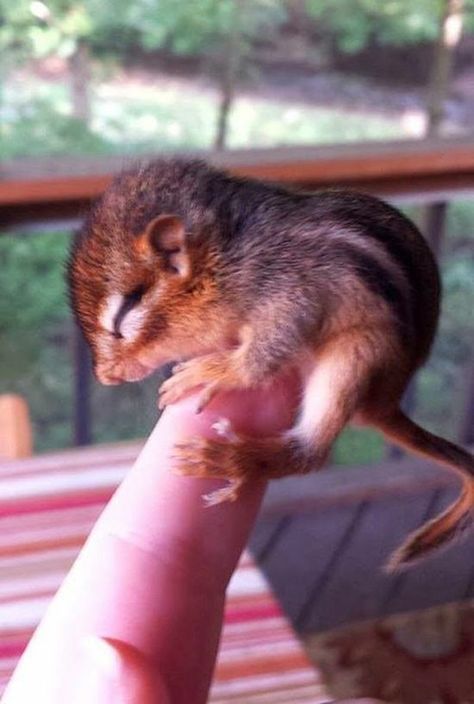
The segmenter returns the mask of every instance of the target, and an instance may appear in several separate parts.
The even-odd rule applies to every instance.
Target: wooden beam
[[[336,186],[351,187],[381,195],[423,201],[452,197],[456,193],[474,193],[474,140],[449,139],[445,140],[353,144],[328,147],[296,147],[276,149],[259,149],[222,152],[195,152],[188,156],[204,158],[239,175],[280,182],[291,186],[314,189]],[[81,158],[24,160],[2,164],[0,168],[0,219],[5,227],[42,220],[47,221],[81,217],[93,199],[100,195],[115,173],[134,161],[121,157]]]

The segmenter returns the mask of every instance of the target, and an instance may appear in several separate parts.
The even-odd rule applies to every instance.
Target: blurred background
[[[157,420],[157,390],[164,371],[138,384],[102,388],[91,377],[87,347],[73,324],[63,276],[71,239],[92,199],[105,187],[112,173],[136,159],[170,152],[196,152],[224,166],[307,188],[342,184],[384,195],[416,221],[439,259],[444,291],[440,327],[431,358],[418,375],[404,401],[407,411],[427,428],[474,447],[474,0],[44,0],[0,0],[0,693],[38,621],[104,505],[135,458],[143,439]],[[249,545],[293,626],[304,638],[308,652],[337,697],[368,696],[403,704],[472,704],[474,693],[474,577],[472,537],[408,571],[389,575],[381,569],[391,551],[418,526],[441,512],[460,491],[444,472],[388,447],[376,433],[348,428],[340,437],[331,455],[332,470],[273,482]],[[247,565],[237,572],[229,609],[242,620],[242,647],[224,634],[223,651],[239,648],[242,679],[229,682],[229,700],[215,690],[218,702],[321,702],[305,689],[297,699],[296,682],[306,687],[291,645],[288,659],[282,657],[281,613],[270,596],[251,592]],[[263,690],[261,677],[275,684],[275,698]]]
[[[62,172],[92,158],[133,157],[182,150],[224,150],[398,140],[422,140],[434,136],[471,138],[474,113],[474,2],[457,0],[289,0],[119,0],[109,4],[96,0],[1,0],[0,37],[0,167],[4,174],[34,160],[36,177],[60,161]],[[0,392],[17,392],[28,400],[33,424],[35,451],[66,447],[79,442],[99,442],[145,436],[156,418],[157,379],[118,388],[103,388],[72,373],[76,347],[62,273],[72,231],[71,224],[36,226],[4,229],[0,238]],[[436,242],[444,281],[442,325],[431,360],[421,373],[410,399],[410,409],[426,426],[466,441],[473,423],[472,401],[465,389],[473,375],[473,276],[474,200],[459,197],[444,206],[442,231]],[[336,463],[366,462],[381,459],[386,452],[380,439],[370,433],[348,430],[339,441],[332,460]],[[74,406],[78,382],[87,398],[90,418],[83,433],[74,428]],[[426,208],[406,201],[402,205],[421,224],[427,220]]]

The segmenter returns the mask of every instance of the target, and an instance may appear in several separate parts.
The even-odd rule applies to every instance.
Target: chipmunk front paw
[[[197,406],[197,413],[201,412],[210,401],[219,391],[235,387],[238,383],[230,371],[229,364],[226,357],[221,354],[212,354],[192,359],[176,365],[172,371],[172,376],[162,383],[159,393],[159,408],[163,409],[167,405],[174,403],[195,388],[202,387]]]
[[[204,379],[199,375],[199,366],[194,359],[190,362],[175,366],[172,375],[164,381],[160,388],[158,405],[160,409],[164,409],[168,405],[175,403],[189,392],[198,387],[203,385],[203,393],[208,392],[209,396],[212,392],[212,384],[206,383]]]

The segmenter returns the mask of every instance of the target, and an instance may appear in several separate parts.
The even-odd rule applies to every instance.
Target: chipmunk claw
[[[222,417],[212,424],[211,428],[216,431],[219,437],[221,437],[231,442],[239,442],[239,437],[233,429],[232,423],[227,417]]]
[[[192,372],[187,363],[182,363],[175,366],[172,371],[172,375],[163,382],[159,390],[158,407],[162,410],[168,405],[175,403],[179,400],[195,387],[199,386],[200,382]]]
[[[180,476],[221,479],[227,482],[226,486],[203,495],[202,499],[206,508],[226,502],[233,502],[238,498],[241,488],[246,481],[246,477],[226,477],[224,457],[220,457],[220,447],[203,438],[194,438],[186,442],[175,446],[173,456],[176,463],[174,472]]]
[[[163,411],[165,407],[179,400],[179,395],[173,392],[169,386],[165,388],[163,383],[159,390],[158,403],[158,408]]]
[[[228,485],[202,496],[206,506],[211,506],[228,501],[235,501],[240,493],[240,489],[248,479],[248,467],[238,465],[238,454],[239,440],[237,435],[234,436],[230,423],[227,419],[221,418],[213,426],[216,431],[226,441],[196,437],[174,446],[173,457],[176,463],[175,472],[181,476],[211,478],[225,480]],[[237,439],[237,446],[228,439],[232,437]]]
[[[229,480],[228,485],[222,488],[203,495],[202,497],[205,507],[208,508],[228,501],[233,502],[238,498],[240,488],[242,487],[243,481],[238,479]]]
[[[200,414],[215,396],[219,389],[219,383],[208,383],[203,389],[199,396],[199,397],[196,409],[196,413]]]
[[[197,404],[196,413],[200,413],[209,403],[214,397],[222,386],[221,382],[213,379],[206,379],[206,369],[205,362],[201,357],[176,364],[172,370],[172,375],[164,381],[160,388],[158,405],[160,409],[179,400],[188,393],[197,388],[202,387]]]

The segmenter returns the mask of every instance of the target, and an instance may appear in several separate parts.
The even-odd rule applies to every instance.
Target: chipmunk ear
[[[190,272],[190,257],[186,243],[186,234],[184,224],[179,216],[172,214],[162,214],[151,220],[137,242],[137,248],[143,252],[156,253],[163,259],[166,270],[170,273],[185,278]]]

